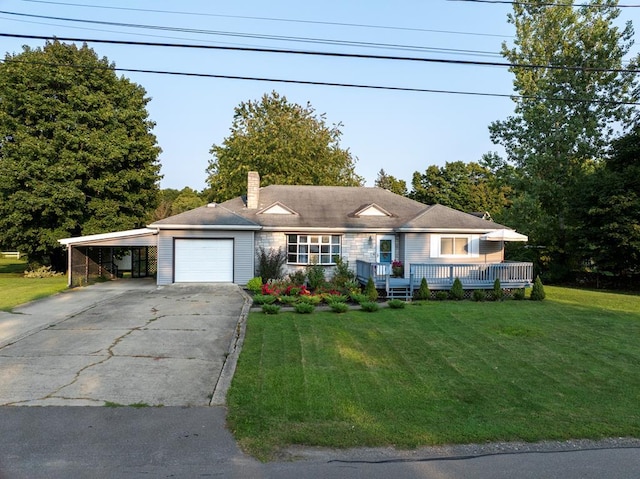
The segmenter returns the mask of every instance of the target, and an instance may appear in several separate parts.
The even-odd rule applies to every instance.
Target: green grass
[[[640,436],[640,296],[586,291],[546,286],[546,301],[464,302],[427,302],[409,305],[404,309],[383,309],[374,313],[353,311],[340,315],[329,312],[305,316],[286,312],[274,317],[252,312],[248,320],[246,338],[228,399],[230,427],[245,450],[264,459],[290,444],[342,447],[394,445],[403,448],[449,443]]]
[[[10,311],[17,306],[31,301],[52,295],[67,288],[67,280],[66,276],[47,278],[25,278],[22,274],[27,265],[24,260],[0,258],[0,310],[5,311]]]

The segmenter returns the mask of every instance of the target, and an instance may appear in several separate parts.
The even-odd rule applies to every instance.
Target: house
[[[440,205],[426,205],[380,188],[276,185],[261,187],[259,173],[249,172],[247,194],[219,204],[212,203],[153,223],[143,229],[59,240],[69,248],[69,285],[78,284],[92,268],[108,275],[116,274],[114,266],[123,253],[131,252],[132,276],[156,275],[158,285],[180,282],[233,282],[242,285],[256,275],[257,251],[281,248],[287,253],[286,273],[317,263],[331,269],[336,256],[346,260],[363,283],[372,275],[378,286],[393,295],[393,282],[405,293],[426,276],[432,289],[448,289],[455,277],[460,277],[468,289],[491,288],[495,278],[500,278],[505,287],[525,287],[531,284],[533,271],[530,263],[504,263],[504,242],[527,238],[502,225]],[[395,259],[404,265],[401,277],[393,278],[391,264]]]

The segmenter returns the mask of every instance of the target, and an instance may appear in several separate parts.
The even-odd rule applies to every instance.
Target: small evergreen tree
[[[457,277],[456,277],[454,281],[450,291],[450,295],[451,299],[457,300],[461,300],[464,299],[464,292],[461,280]]]
[[[366,285],[364,293],[369,299],[369,300],[373,302],[377,301],[378,297],[378,293],[375,287],[375,285],[372,277],[369,277],[369,278]]]
[[[414,294],[414,298],[417,300],[429,300],[431,295],[426,278],[422,278],[418,291],[417,289]]]
[[[530,299],[536,301],[541,301],[545,299],[545,293],[544,289],[543,284],[539,276],[537,276],[534,282],[531,293]]]
[[[493,300],[496,301],[502,301],[504,297],[504,292],[501,286],[500,279],[496,278],[494,282],[493,289]]]

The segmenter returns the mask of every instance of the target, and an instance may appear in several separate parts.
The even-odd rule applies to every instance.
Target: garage
[[[174,239],[174,282],[233,282],[234,262],[234,239],[193,239]]]

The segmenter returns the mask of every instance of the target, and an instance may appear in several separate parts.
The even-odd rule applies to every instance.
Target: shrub
[[[306,275],[309,287],[311,290],[315,290],[322,286],[325,282],[325,276],[324,267],[316,263],[311,265],[306,268]]]
[[[419,289],[414,292],[414,299],[419,300],[426,300],[430,299],[431,294],[428,285],[426,278],[422,278],[419,288]]]
[[[322,298],[325,302],[329,304],[331,303],[346,302],[348,298],[346,295],[340,294],[327,293],[323,293]]]
[[[258,276],[253,278],[247,282],[247,289],[253,293],[260,293],[262,289],[263,282],[262,281],[262,277]]]
[[[404,301],[397,299],[393,299],[387,302],[388,306],[393,309],[401,309],[405,308],[406,304]]]
[[[23,274],[25,278],[45,278],[62,276],[65,273],[59,273],[51,269],[51,266],[41,266],[33,268],[29,267],[31,268],[24,272]]]
[[[501,286],[500,279],[496,278],[494,282],[493,288],[492,299],[495,301],[502,301],[504,298],[504,292]]]
[[[483,301],[486,299],[486,295],[485,291],[480,289],[477,289],[473,291],[472,299],[477,302]]]
[[[436,294],[436,299],[440,301],[442,301],[448,299],[449,294],[445,291],[438,291]]]
[[[375,302],[378,298],[378,293],[375,287],[375,285],[372,277],[369,277],[365,288],[364,293],[371,302]]]
[[[344,313],[349,310],[349,306],[346,303],[342,302],[331,302],[333,303],[329,303],[331,310],[337,313]]]
[[[296,313],[303,314],[311,314],[315,310],[315,306],[312,304],[307,302],[301,301],[294,305],[294,309]]]
[[[449,295],[452,299],[456,300],[460,300],[464,299],[464,292],[461,280],[457,277],[456,277],[450,290]]]
[[[266,304],[262,305],[262,310],[264,314],[272,315],[277,314],[278,314],[281,308],[277,305],[273,304]]]
[[[531,293],[530,298],[531,300],[540,301],[544,300],[546,295],[544,289],[542,282],[539,276],[537,276],[534,282]]]
[[[513,292],[513,299],[516,300],[524,300],[525,298],[525,290],[522,288],[518,289]]]
[[[310,304],[311,305],[315,305],[313,306],[320,304],[322,301],[322,296],[318,295],[306,295],[304,296],[300,296],[298,299],[300,303]]]
[[[262,285],[261,292],[264,295],[272,295],[277,296],[281,293],[282,286],[281,284],[273,280],[269,280],[269,281]]]
[[[270,280],[274,280],[282,278],[282,268],[286,262],[287,257],[285,252],[282,248],[274,249],[273,248],[267,251],[261,246],[258,252],[258,267],[259,275],[265,283]]]
[[[279,302],[286,305],[291,305],[296,304],[300,302],[300,297],[296,296],[289,296],[283,295],[278,297]]]
[[[276,296],[271,295],[267,295],[257,294],[252,297],[254,303],[257,304],[261,305],[268,304],[273,304],[276,300]]]
[[[335,267],[333,276],[332,281],[336,288],[344,288],[346,284],[355,281],[355,274],[349,267],[348,261],[344,261],[341,257],[336,256],[334,259],[335,263]]]
[[[304,284],[306,279],[306,275],[304,271],[302,270],[296,270],[296,271],[289,273],[288,276],[289,281],[293,284],[299,285],[303,285]]]
[[[347,281],[341,289],[342,290],[344,294],[349,295],[353,293],[360,293],[361,289],[360,284],[356,281]]]
[[[364,302],[360,304],[362,310],[366,312],[373,312],[378,311],[379,307],[378,303],[369,301]]]
[[[365,302],[369,301],[369,299],[365,294],[357,293],[352,293],[350,296],[351,300],[356,303],[361,304]]]

